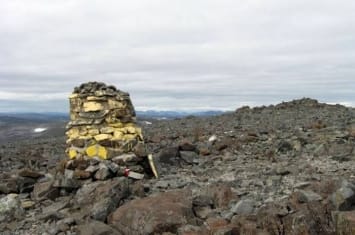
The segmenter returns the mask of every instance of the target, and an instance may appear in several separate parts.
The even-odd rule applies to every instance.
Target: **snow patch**
[[[48,129],[46,128],[35,128],[33,131],[36,133],[40,133],[45,131]]]

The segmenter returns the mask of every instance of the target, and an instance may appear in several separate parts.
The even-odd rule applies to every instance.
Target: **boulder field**
[[[208,117],[188,117],[171,120],[145,120],[138,117],[137,123],[142,127],[146,151],[152,154],[159,174],[159,179],[147,173],[144,178],[139,180],[129,177],[103,160],[90,162],[90,167],[76,160],[72,171],[64,166],[66,140],[64,135],[50,138],[39,138],[3,143],[0,150],[0,234],[93,235],[119,234],[124,235],[147,235],[151,234],[172,235],[207,235],[253,234],[258,235],[337,234],[342,235],[355,234],[355,109],[343,106],[323,104],[313,99],[305,98],[275,105],[252,108],[245,107],[221,115]],[[131,160],[135,156],[125,156]]]

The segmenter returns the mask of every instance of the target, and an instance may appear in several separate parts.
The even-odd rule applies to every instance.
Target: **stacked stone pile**
[[[103,83],[93,82],[89,82],[81,85],[75,88],[73,93],[69,96],[70,104],[70,121],[67,126],[67,154],[70,159],[97,159],[105,160],[114,158],[123,154],[133,153],[137,150],[137,146],[143,145],[143,138],[141,130],[136,124],[135,111],[128,93],[119,90],[112,86],[108,86]]]

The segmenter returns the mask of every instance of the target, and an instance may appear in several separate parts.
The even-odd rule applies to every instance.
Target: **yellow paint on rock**
[[[100,145],[93,145],[89,147],[86,150],[86,152],[87,156],[93,158],[91,157],[96,157],[96,156],[102,159],[107,159],[107,152],[106,148]]]
[[[79,129],[77,128],[72,128],[66,132],[66,135],[72,139],[78,138],[80,136],[79,133]]]
[[[78,96],[78,94],[76,93],[74,93],[70,95],[69,98],[70,99],[77,98]]]
[[[109,134],[114,132],[116,130],[112,127],[103,127],[100,129],[100,133],[105,134]]]
[[[109,126],[116,128],[122,128],[123,127],[123,123],[119,122],[115,122],[117,123],[110,123]]]
[[[76,158],[77,154],[77,151],[74,149],[70,149],[69,151],[69,155],[68,153],[70,159],[72,159]]]
[[[112,135],[110,134],[98,134],[100,135],[95,135],[94,137],[96,141],[100,141],[110,139],[112,138]]]
[[[97,102],[93,102],[89,101],[91,102],[86,102],[83,104],[84,112],[90,112],[103,110],[103,108],[104,108],[102,104]]]
[[[98,155],[100,158],[105,160],[106,158],[107,160],[107,152],[106,148],[102,146],[98,146]]]
[[[86,153],[88,157],[93,157],[97,155],[97,146],[95,145],[93,145],[91,146],[86,149]]]
[[[92,136],[97,135],[99,134],[99,130],[97,129],[89,129],[88,132],[88,134]]]
[[[120,131],[114,131],[114,139],[121,140],[123,138],[124,134]]]

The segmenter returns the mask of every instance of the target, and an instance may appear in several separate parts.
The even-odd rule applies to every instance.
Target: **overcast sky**
[[[115,85],[119,89],[129,92],[137,110],[153,109],[168,110],[175,109],[221,109],[232,110],[242,105],[264,105],[304,97],[313,97],[323,102],[340,103],[355,106],[355,0],[246,0],[242,1],[228,0],[108,0],[102,1],[80,0],[0,0],[0,112],[11,111],[53,111],[68,112],[68,96],[76,85],[89,81],[100,81]]]

